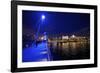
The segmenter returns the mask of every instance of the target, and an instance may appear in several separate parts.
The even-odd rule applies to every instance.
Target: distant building
[[[76,36],[74,34],[70,37],[72,38],[75,38]]]
[[[62,39],[69,39],[69,37],[67,36],[62,36]]]

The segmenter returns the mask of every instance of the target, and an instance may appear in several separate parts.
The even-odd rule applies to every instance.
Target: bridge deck
[[[23,51],[22,55],[23,57],[22,58],[23,62],[32,62],[37,61],[35,62],[40,61],[46,61],[50,60],[49,52],[50,54],[48,47],[47,48],[47,43],[45,42],[43,42],[39,44],[37,45],[38,46],[34,45],[28,48],[24,48]]]

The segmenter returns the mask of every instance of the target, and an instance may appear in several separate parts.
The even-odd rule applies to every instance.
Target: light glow
[[[45,18],[44,14],[43,16],[42,14],[42,20],[46,19]]]
[[[74,38],[77,36],[73,35],[70,37]]]

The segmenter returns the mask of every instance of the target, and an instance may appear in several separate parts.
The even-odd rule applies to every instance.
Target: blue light
[[[34,44],[30,47],[24,48],[22,52],[22,62],[38,62],[39,60],[39,62],[44,60],[48,61],[49,59],[49,57],[48,57],[50,53],[48,51],[49,47],[48,47],[46,42],[42,42],[37,45],[37,46],[33,43]]]
[[[42,14],[42,20],[46,19],[45,18],[44,14],[43,16]]]

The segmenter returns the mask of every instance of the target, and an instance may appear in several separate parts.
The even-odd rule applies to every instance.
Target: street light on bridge
[[[43,21],[45,19],[45,15],[42,15],[41,19],[42,18]]]
[[[38,39],[39,35],[38,36],[39,33],[41,24],[39,24],[38,27],[36,35],[36,41]],[[41,15],[40,19],[43,21],[45,19],[45,15]]]

